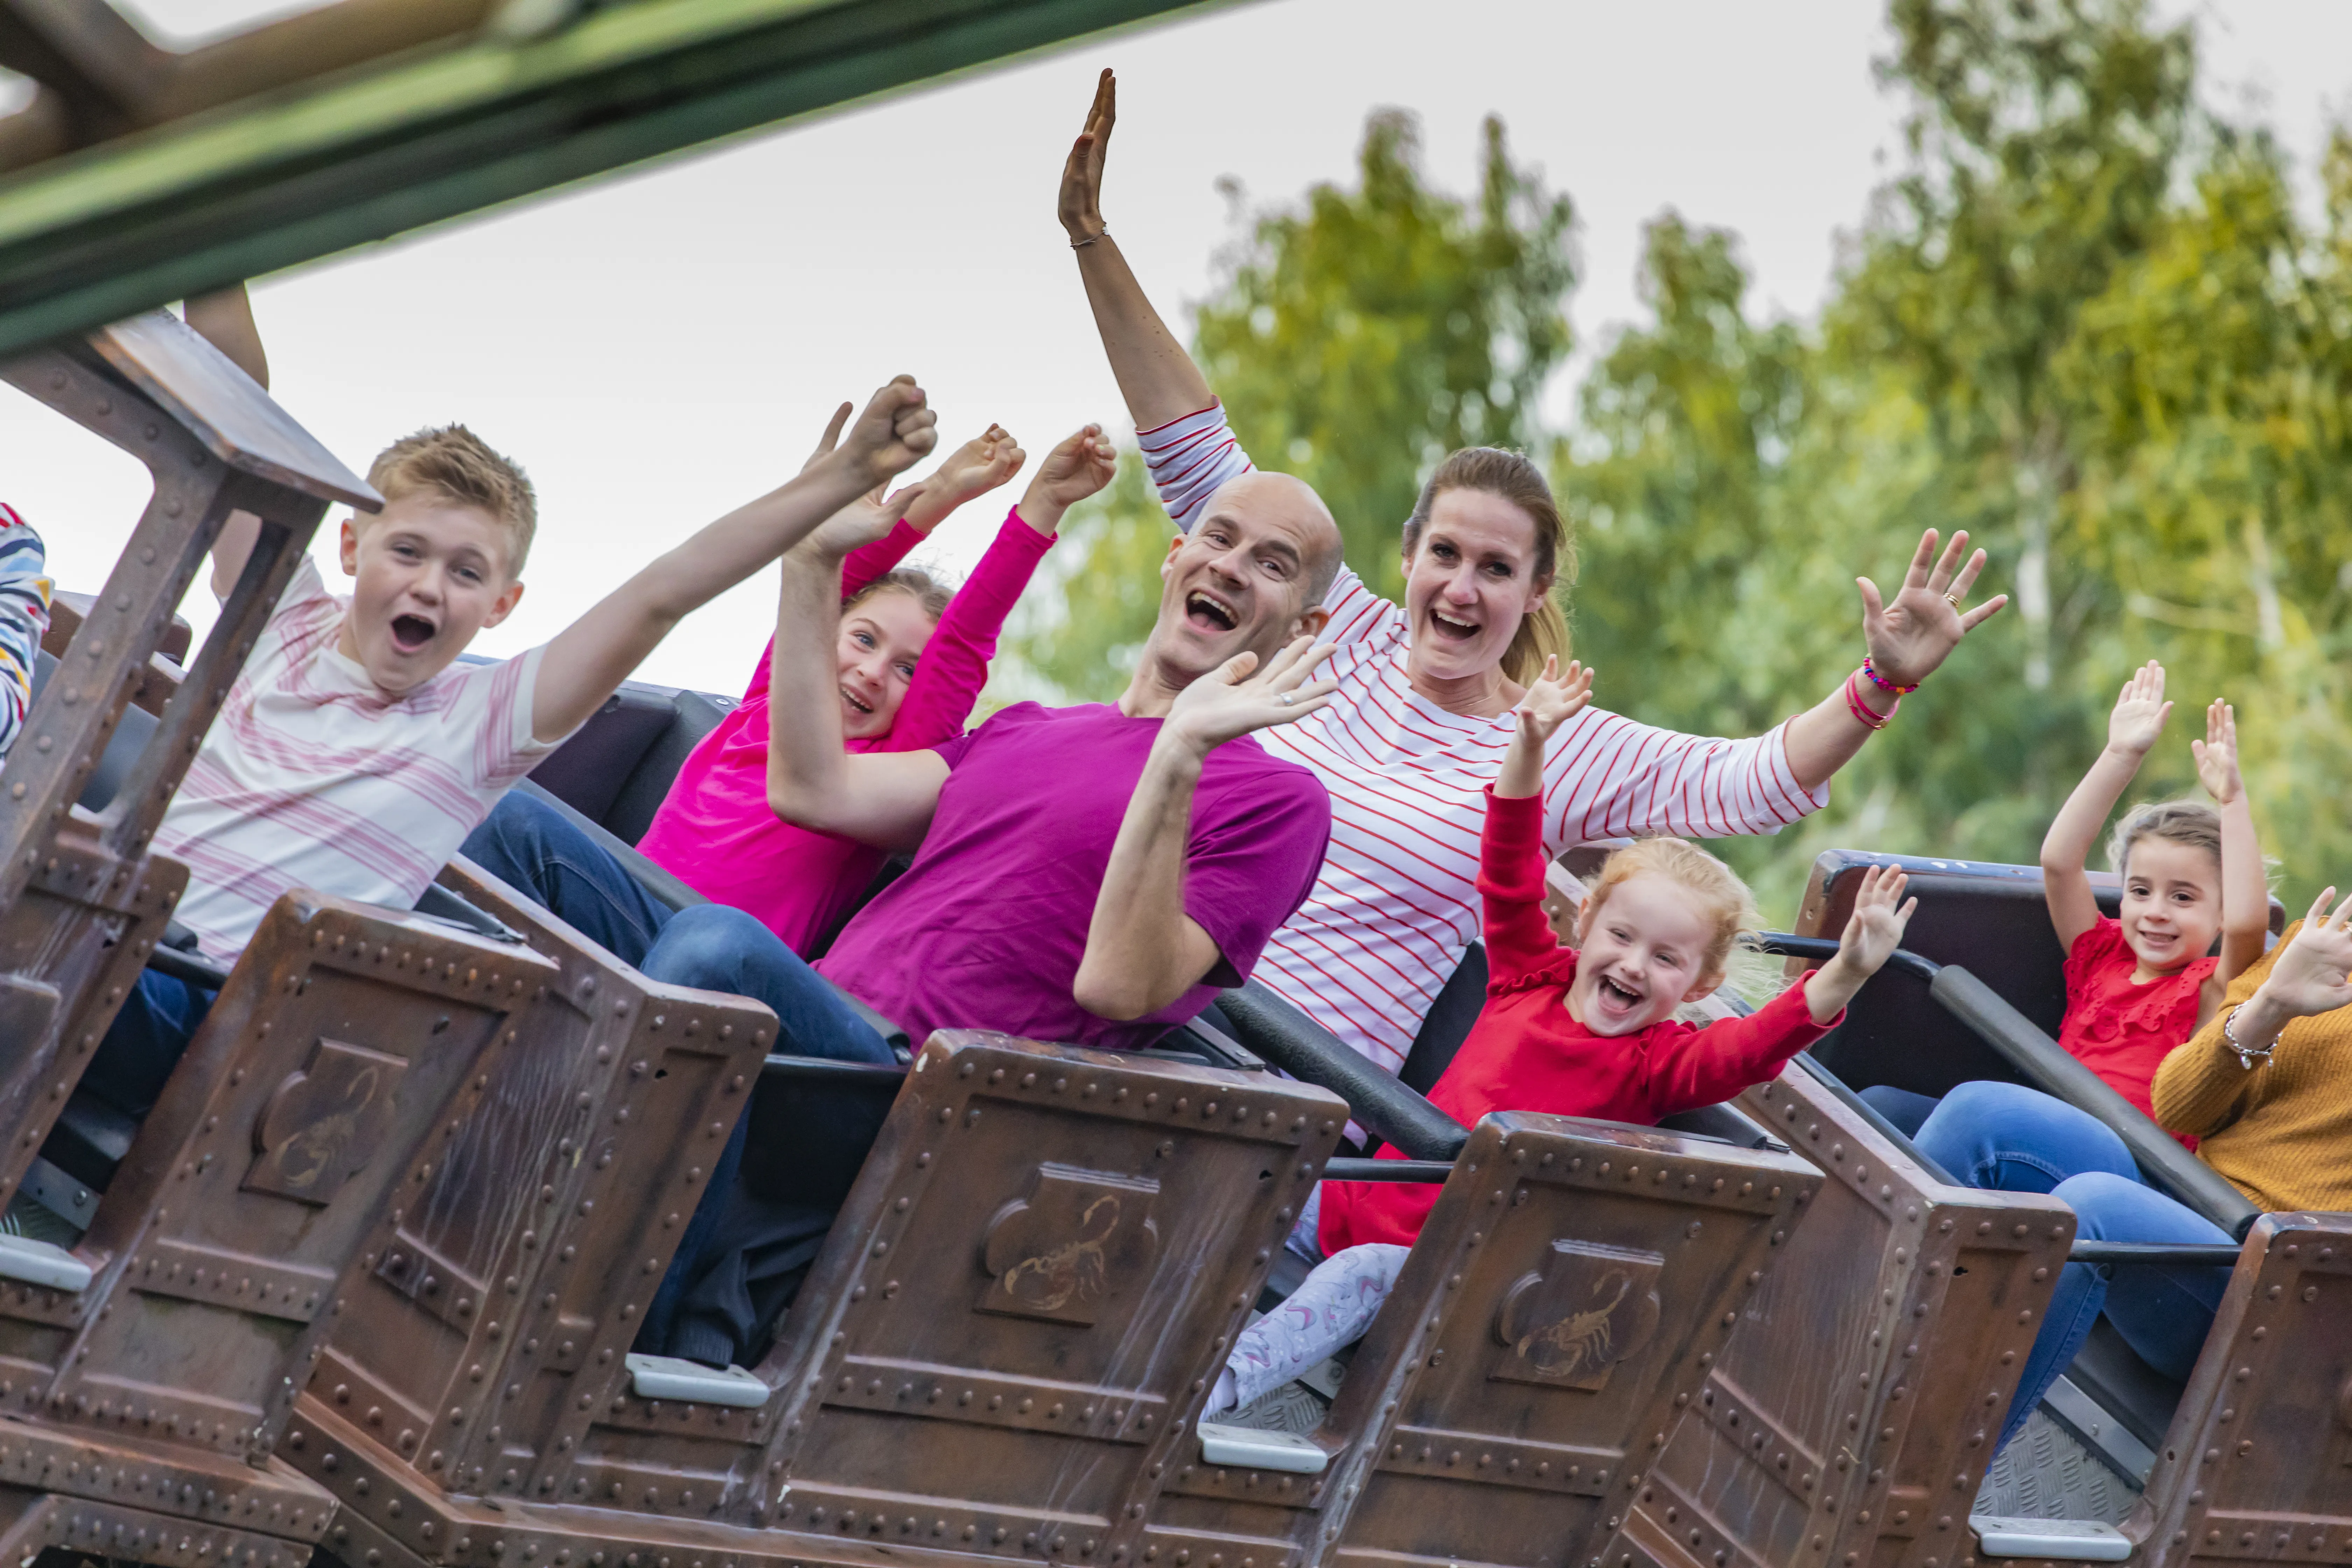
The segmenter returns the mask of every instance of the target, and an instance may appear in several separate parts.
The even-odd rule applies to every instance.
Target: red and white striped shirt
[[[1305,905],[1268,942],[1255,973],[1333,1033],[1392,1073],[1401,1067],[1426,1013],[1480,929],[1476,879],[1486,788],[1497,775],[1517,721],[1511,713],[1481,719],[1451,714],[1412,691],[1407,672],[1409,624],[1402,609],[1372,595],[1351,571],[1341,571],[1324,604],[1331,617],[1322,639],[1340,646],[1319,674],[1339,683],[1333,702],[1299,721],[1257,732],[1266,751],[1312,768],[1332,795],[1332,834],[1321,873]],[[1588,706],[1552,738],[1545,763],[1544,844],[1549,856],[1588,839],[1663,834],[1705,837],[1773,832],[1827,803],[1827,790],[1804,791],[1788,767],[1781,726],[1751,740],[1703,739],[1654,728]],[[1170,517],[1187,531],[1215,489],[1253,467],[1216,406],[1138,435]]]
[[[457,663],[401,698],[388,698],[335,645],[348,602],[329,593],[313,561],[304,558],[257,640],[155,836],[155,847],[190,866],[190,883],[175,916],[195,931],[207,956],[233,962],[279,895],[297,888],[407,910],[505,792],[558,743],[533,740],[532,702],[541,648],[496,664]]]

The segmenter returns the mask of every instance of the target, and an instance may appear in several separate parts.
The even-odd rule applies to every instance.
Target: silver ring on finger
[[[1292,705],[1294,700],[1294,693],[1287,691],[1277,694],[1277,701],[1282,705],[1286,707]]]

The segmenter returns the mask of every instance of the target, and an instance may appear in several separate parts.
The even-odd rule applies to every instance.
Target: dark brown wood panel
[[[460,858],[442,878],[452,889],[519,931],[560,973],[492,1069],[479,1108],[429,1168],[411,1173],[414,1200],[380,1217],[368,1250],[373,1261],[310,1382],[307,1398],[377,1436],[416,1489],[551,1499],[586,1428],[626,1397],[623,1360],[775,1032],[773,1015],[754,1001],[652,984],[513,890]],[[692,1446],[699,1430],[672,1421],[660,1426],[664,1441]],[[705,1425],[756,1424],[757,1412],[728,1412]],[[312,1456],[298,1461],[331,1484]]]
[[[2137,1542],[2136,1560],[2169,1568],[2188,1562],[2352,1563],[2352,1215],[2272,1214],[2257,1220],[2150,1478],[2141,1508],[2124,1528]]]
[[[596,1394],[539,1458],[554,1488],[475,1500],[428,1484],[346,1405],[307,1397],[289,1448],[345,1502],[333,1548],[348,1561],[373,1551],[392,1563],[653,1564],[860,1563],[1055,1559],[1106,1567],[1140,1563],[1149,1503],[1188,1446],[1192,1415],[1346,1117],[1335,1096],[1286,1080],[950,1031],[926,1045],[761,1376],[779,1392],[766,1412],[685,1409]]]
[[[1806,1161],[1653,1130],[1523,1113],[1490,1115],[1474,1132],[1389,1301],[1360,1347],[1319,1439],[1338,1450],[1318,1519],[1304,1509],[1289,1538],[1300,1559],[1354,1568],[1469,1563],[1556,1568],[1580,1563],[1619,1520],[1679,1412],[1687,1405],[1822,1181]],[[1162,1516],[1210,1531],[1224,1521],[1171,1497]],[[1270,1477],[1247,1479],[1262,1496]]]
[[[283,898],[264,921],[116,1175],[82,1247],[100,1268],[47,1388],[27,1387],[25,1407],[89,1430],[160,1435],[255,1462],[267,1457],[291,1410],[295,1371],[307,1371],[345,1293],[362,1240],[381,1209],[412,1200],[394,1192],[419,1150],[429,1163],[452,1142],[488,1058],[554,971],[544,960],[422,920],[299,892]]]
[[[2052,1198],[1945,1186],[1895,1151],[1861,1119],[1796,1068],[1743,1096],[1742,1109],[1820,1168],[1826,1180],[1651,1471],[1621,1530],[1600,1554],[1612,1568],[1721,1568],[1733,1561],[1778,1568],[1907,1564],[1952,1568],[1974,1550],[1966,1518],[2074,1230],[2072,1214]]]

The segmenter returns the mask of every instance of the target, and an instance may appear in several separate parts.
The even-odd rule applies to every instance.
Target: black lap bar
[[[1346,1100],[1356,1122],[1412,1159],[1451,1162],[1468,1140],[1466,1129],[1333,1036],[1259,982],[1223,993],[1217,1003],[1240,1043],[1272,1066],[1296,1079],[1327,1089]]]

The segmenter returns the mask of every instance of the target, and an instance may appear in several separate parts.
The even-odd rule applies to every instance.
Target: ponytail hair
[[[1559,597],[1575,580],[1578,563],[1575,543],[1540,468],[1522,453],[1483,447],[1463,448],[1449,455],[1426,481],[1403,531],[1403,551],[1408,558],[1416,551],[1436,498],[1450,489],[1470,489],[1494,495],[1518,508],[1530,520],[1535,534],[1534,578],[1545,589],[1537,607],[1524,616],[1499,664],[1507,679],[1525,686],[1539,677],[1549,656],[1569,658],[1572,637]]]

